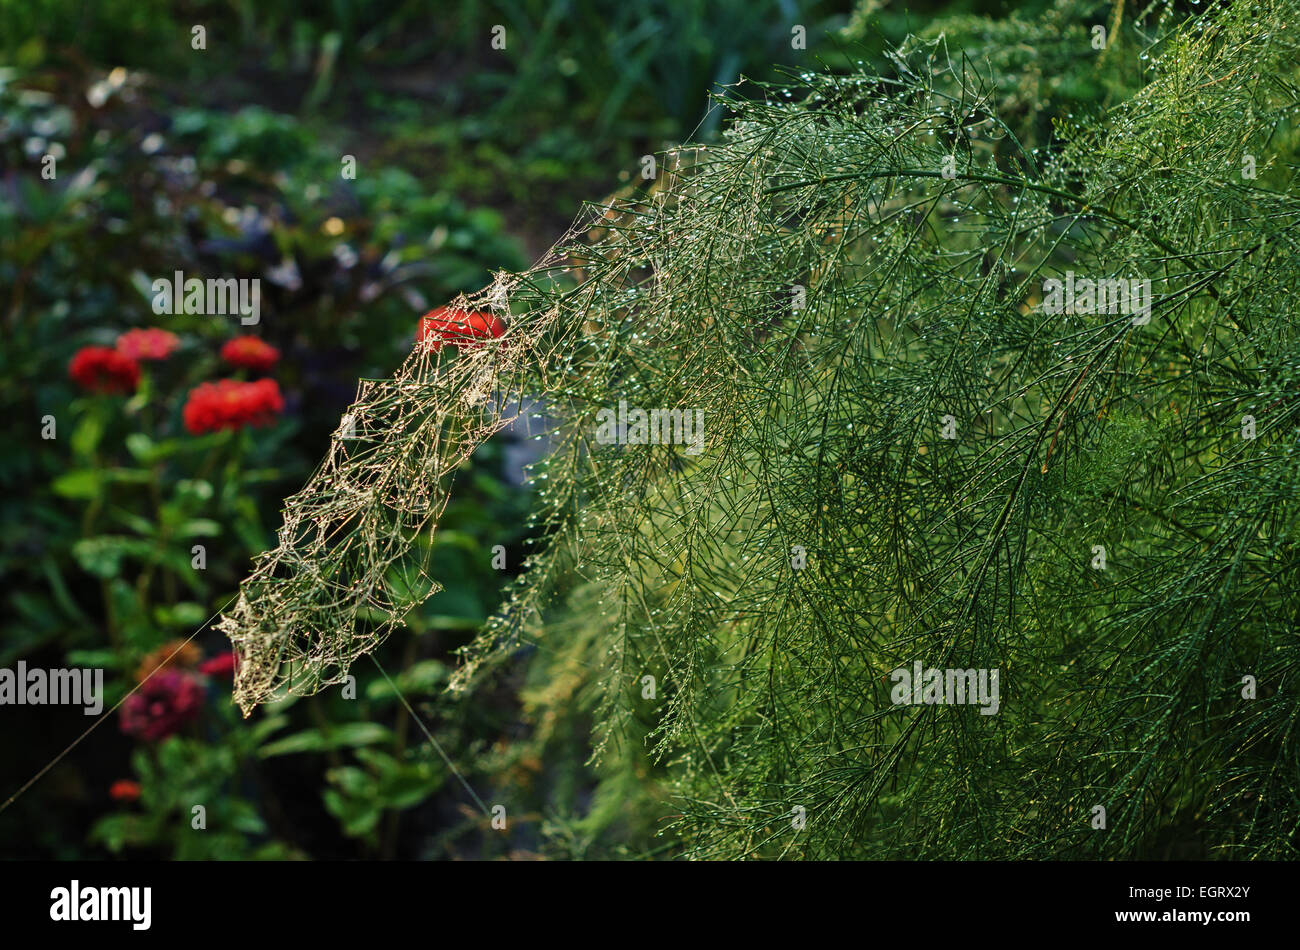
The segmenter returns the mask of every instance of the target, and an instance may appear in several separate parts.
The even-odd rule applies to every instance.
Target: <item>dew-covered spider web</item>
[[[361,381],[357,396],[333,434],[325,458],[304,488],[286,500],[277,546],[255,558],[253,573],[242,582],[236,601],[217,626],[230,637],[238,659],[233,697],[246,715],[282,688],[292,695],[308,695],[345,680],[352,662],[374,650],[411,610],[443,587],[427,570],[427,556],[438,519],[449,499],[456,470],[483,442],[515,421],[522,400],[534,392],[562,392],[564,375],[580,371],[573,358],[598,331],[604,314],[595,314],[614,286],[626,283],[629,309],[640,292],[634,272],[648,263],[643,245],[656,228],[644,223],[630,231],[611,228],[608,219],[663,213],[668,184],[694,153],[687,148],[668,155],[663,175],[652,184],[655,202],[615,199],[583,216],[546,257],[525,274],[499,274],[488,289],[450,302],[451,318],[488,311],[509,321],[504,336],[461,344],[435,336],[419,343],[391,379]]]

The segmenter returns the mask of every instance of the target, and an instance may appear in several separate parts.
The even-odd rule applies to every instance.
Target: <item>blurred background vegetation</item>
[[[1008,94],[1003,108],[1030,143],[1053,135],[1052,117],[1099,108],[1134,76],[1077,65],[1062,36],[1112,19],[1111,3],[865,3],[764,0],[626,2],[607,0],[240,2],[0,0],[0,403],[11,450],[0,455],[0,571],[5,576],[0,665],[105,667],[109,705],[229,599],[255,553],[272,544],[281,500],[309,476],[362,377],[388,376],[411,347],[419,314],[487,283],[493,270],[524,268],[567,229],[582,204],[633,186],[641,156],[719,132],[708,95],[741,79],[886,63],[886,50],[912,33],[978,47]],[[159,726],[150,738],[107,722],[0,816],[3,857],[291,858],[601,857],[669,854],[654,764],[628,743],[592,767],[585,626],[596,612],[573,592],[570,624],[545,656],[532,649],[471,697],[454,701],[440,691],[461,648],[490,613],[524,554],[530,491],[518,468],[530,448],[519,434],[489,444],[462,473],[432,550],[433,574],[447,584],[378,655],[484,802],[509,801],[510,833],[495,834],[373,666],[359,666],[356,699],[335,692],[277,705],[242,722],[230,704],[222,638],[208,631],[174,661],[173,689],[138,710]],[[80,707],[7,709],[1,745],[6,798],[88,724]],[[182,422],[187,395],[203,381],[273,377],[285,402],[270,424],[194,434]],[[262,321],[153,313],[149,283],[174,274],[261,278]],[[68,375],[69,360],[86,347],[115,347],[124,331],[154,326],[176,335],[164,359],[140,359],[140,380],[116,394],[90,391]],[[269,367],[222,360],[222,345],[243,334],[257,336],[279,352]],[[206,805],[207,831],[191,829],[192,804]],[[490,46],[495,25],[506,26],[506,49]],[[806,50],[791,47],[794,27],[806,28]],[[493,568],[493,546],[506,547],[506,569]],[[192,48],[194,26],[205,28],[205,49]],[[41,438],[44,418],[54,417],[56,437]],[[202,705],[185,704],[188,688],[202,689]],[[340,173],[346,155],[355,158],[355,179]]]

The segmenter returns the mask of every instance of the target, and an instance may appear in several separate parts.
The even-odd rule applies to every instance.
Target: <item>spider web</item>
[[[659,200],[616,196],[609,204],[589,207],[566,234],[531,270],[517,274],[499,273],[488,289],[455,298],[449,309],[458,313],[490,311],[509,321],[504,336],[459,347],[420,341],[390,379],[360,381],[357,396],[333,433],[326,457],[304,487],[286,500],[276,547],[258,555],[234,602],[216,625],[230,640],[238,660],[232,697],[245,715],[283,690],[292,695],[310,695],[347,679],[351,663],[376,649],[413,608],[444,588],[427,570],[433,534],[449,499],[456,470],[484,441],[514,423],[529,392],[573,367],[555,364],[554,354],[573,350],[575,341],[600,330],[584,317],[593,299],[637,269],[624,232],[610,227],[612,219],[628,213],[640,216],[664,213],[666,192],[694,152],[684,147],[667,156],[672,165],[650,188]]]

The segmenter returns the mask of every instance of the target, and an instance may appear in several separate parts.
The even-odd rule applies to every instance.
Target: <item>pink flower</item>
[[[116,342],[116,351],[125,356],[138,361],[164,360],[179,347],[179,338],[171,332],[158,328],[131,329],[120,335]]]
[[[201,711],[204,695],[202,681],[193,674],[170,668],[165,668],[146,681],[123,702],[121,713],[121,728],[124,733],[152,742],[168,737],[196,718]]]

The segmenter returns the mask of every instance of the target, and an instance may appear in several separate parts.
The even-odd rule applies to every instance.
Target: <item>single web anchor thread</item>
[[[356,399],[333,434],[327,456],[303,489],[286,500],[277,547],[256,557],[252,574],[243,582],[233,607],[216,626],[229,636],[238,659],[233,696],[245,716],[283,686],[293,695],[308,695],[345,680],[352,662],[375,649],[415,606],[443,588],[426,570],[428,558],[411,555],[418,536],[433,529],[448,500],[453,472],[485,440],[514,420],[507,410],[517,392],[511,381],[522,378],[521,365],[534,355],[534,345],[548,322],[537,318],[496,341],[475,343],[452,358],[453,349],[420,341],[392,379],[361,381]],[[478,298],[458,297],[452,309],[466,312],[491,306],[504,310],[509,288],[503,279]]]

